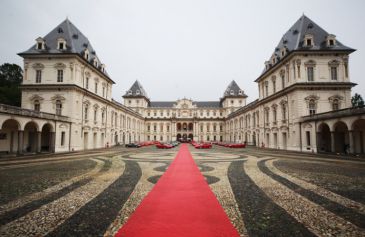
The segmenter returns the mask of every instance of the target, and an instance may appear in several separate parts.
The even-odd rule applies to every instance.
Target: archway
[[[51,125],[47,123],[48,124],[43,125],[41,133],[41,144],[40,151],[42,151],[51,152],[52,150],[53,139],[54,139],[52,135],[52,127]]]
[[[331,134],[329,126],[325,123],[321,123],[319,127],[317,137],[317,147],[318,147],[320,152],[331,152]]]
[[[193,123],[189,123],[188,125],[188,129],[189,131],[193,131]]]
[[[257,133],[253,132],[252,137],[252,142],[253,146],[256,146],[256,134]]]
[[[348,129],[346,124],[343,122],[337,122],[334,126],[334,145],[335,152],[341,153],[342,152],[346,153],[347,152],[346,147],[349,143]]]
[[[188,123],[183,123],[182,126],[183,131],[187,131],[187,127],[188,129],[187,124]]]
[[[355,153],[360,154],[364,154],[365,152],[365,119],[358,119],[353,123],[352,128],[353,141],[353,146],[352,151]]]
[[[182,141],[185,142],[187,141],[187,134],[183,134],[182,137]]]
[[[181,141],[181,134],[177,134],[177,141]]]
[[[38,133],[37,135],[38,129],[38,125],[33,122],[29,122],[25,125],[24,132],[24,137],[23,142],[25,149],[26,152],[35,152],[37,151],[38,143]]]
[[[18,135],[20,127],[19,122],[13,119],[8,119],[3,123],[1,128],[0,131],[0,151],[3,151],[7,153],[14,153],[18,151],[18,139],[19,135]]]
[[[181,123],[177,123],[176,127],[177,125],[177,131],[180,131],[181,129]]]
[[[189,134],[188,137],[190,140],[191,141],[193,141],[193,134]]]

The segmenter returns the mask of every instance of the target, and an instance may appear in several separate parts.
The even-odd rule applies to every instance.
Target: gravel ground
[[[64,181],[89,171],[96,165],[96,162],[88,159],[86,160],[68,161],[56,164],[47,164],[34,166],[28,169],[26,168],[18,168],[2,170],[0,172],[0,205],[4,204],[10,201],[28,194],[38,192]]]
[[[355,164],[351,165],[345,165],[317,162],[304,162],[288,160],[279,160],[274,162],[274,164],[279,170],[305,180],[309,182],[325,188],[331,191],[359,202],[365,204],[365,169],[364,165],[360,166]]]
[[[195,161],[210,187],[233,224],[242,236],[365,236],[365,162],[353,160],[342,160],[331,157],[257,149],[253,148],[243,149],[232,149],[213,146],[213,149],[199,150],[189,147]],[[0,236],[113,236],[123,225],[143,199],[158,181],[174,158],[179,148],[160,150],[152,146],[138,149],[129,149],[117,147],[111,149],[20,160],[0,160]]]

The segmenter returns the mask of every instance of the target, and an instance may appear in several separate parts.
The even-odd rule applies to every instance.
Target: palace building
[[[338,152],[365,153],[365,108],[351,108],[351,88],[356,85],[350,81],[349,68],[349,55],[356,50],[342,44],[335,35],[328,33],[303,14],[283,36],[272,55],[265,63],[264,69],[261,74],[255,81],[258,86],[259,98],[250,103],[246,103],[247,96],[235,81],[231,82],[220,98],[215,101],[200,101],[183,98],[175,101],[154,101],[150,99],[140,82],[136,81],[123,96],[124,103],[112,99],[112,86],[115,82],[110,77],[87,37],[67,19],[45,36],[37,38],[35,44],[19,55],[24,58],[24,74],[22,86],[22,108],[5,105],[0,105],[0,152],[7,153],[65,152],[101,148],[133,142],[152,140],[163,141],[184,140],[234,142],[246,142],[250,145],[279,149],[313,152]]]

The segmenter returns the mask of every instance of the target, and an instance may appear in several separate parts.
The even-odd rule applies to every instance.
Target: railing
[[[69,121],[69,118],[66,116],[51,114],[52,113],[39,112],[34,110],[26,109],[18,107],[2,104],[0,104],[0,113],[5,113],[9,114],[25,116],[30,117],[34,117],[38,118],[56,120]]]

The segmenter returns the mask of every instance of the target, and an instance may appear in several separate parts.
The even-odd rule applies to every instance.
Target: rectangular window
[[[276,81],[274,79],[273,84],[273,93],[276,93]]]
[[[314,68],[312,67],[307,67],[307,73],[308,81],[314,81]]]
[[[57,82],[63,82],[63,70],[57,70]]]
[[[84,119],[87,120],[88,118],[88,107],[85,107],[84,110]]]
[[[90,78],[86,77],[86,81],[85,86],[86,89],[89,89],[89,79]]]
[[[103,87],[102,90],[102,96],[105,97],[105,87]]]
[[[65,132],[63,132],[65,131],[61,132],[61,146],[64,146],[65,144]]]
[[[64,43],[60,42],[62,43],[59,43],[59,49],[62,50],[64,49]]]
[[[97,114],[97,110],[95,108],[94,113],[94,120],[96,123]]]
[[[62,113],[62,103],[58,101],[56,103],[56,115],[61,115]]]
[[[42,71],[40,70],[36,70],[36,83],[41,83],[42,73]]]
[[[331,80],[337,80],[337,67],[331,67]]]
[[[98,92],[98,83],[95,82],[95,94],[99,93]]]
[[[306,131],[306,138],[307,146],[310,146],[311,145],[310,132],[311,131]]]
[[[35,104],[34,105],[34,110],[39,112],[40,110],[40,105],[41,104],[37,103]]]

